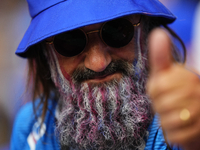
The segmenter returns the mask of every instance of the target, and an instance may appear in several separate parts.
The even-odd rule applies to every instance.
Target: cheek
[[[66,79],[70,79],[69,78],[77,67],[78,67],[79,61],[75,58],[77,57],[69,58],[65,57],[57,53],[56,54],[58,59],[59,65],[63,75]]]
[[[134,61],[135,57],[134,44],[133,39],[128,45],[119,49],[114,50],[114,52],[113,52],[115,56],[119,58],[127,61],[131,63]]]

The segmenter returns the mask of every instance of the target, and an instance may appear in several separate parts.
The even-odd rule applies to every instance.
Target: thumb
[[[151,74],[153,74],[166,69],[169,68],[172,63],[171,46],[171,41],[168,34],[167,33],[164,29],[158,28],[156,29],[155,29],[150,33],[149,40],[149,60],[150,64]]]

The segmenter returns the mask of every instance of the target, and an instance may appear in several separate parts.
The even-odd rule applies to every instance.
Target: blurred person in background
[[[123,0],[107,1],[102,0],[90,1],[75,0],[67,1],[58,0],[52,1],[28,0],[29,10],[32,17],[31,23],[16,52],[17,55],[28,59],[29,67],[27,88],[31,89],[33,96],[32,101],[24,106],[20,111],[16,119],[11,140],[11,149],[21,150],[32,149],[56,150],[111,149],[115,150],[154,149],[171,149],[175,150],[182,149],[200,149],[200,81],[198,75],[184,68],[186,53],[183,42],[167,25],[177,19],[166,7],[156,0]],[[175,44],[171,41],[170,37],[177,39],[185,50],[182,57]]]

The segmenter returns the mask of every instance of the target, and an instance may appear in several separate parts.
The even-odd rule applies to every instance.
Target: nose
[[[86,52],[86,56],[84,62],[85,67],[96,72],[100,72],[106,69],[106,68],[110,63],[112,59],[108,49],[109,47],[104,44],[99,37],[97,38],[93,38],[88,44]]]

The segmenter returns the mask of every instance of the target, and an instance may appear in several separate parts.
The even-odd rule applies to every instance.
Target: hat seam
[[[32,42],[33,43],[38,40],[43,38],[44,37],[49,34],[54,33],[61,30],[73,27],[81,24],[85,23],[87,22],[81,22],[81,23],[73,25],[74,26],[69,26],[65,28],[60,28],[62,29],[56,30],[54,31],[44,35],[32,41],[27,43],[27,45],[30,45],[25,47],[26,48],[18,48],[18,50],[26,49],[27,50],[28,47],[32,46]],[[101,20],[90,20],[90,22],[104,20],[108,18],[111,18],[117,16],[121,17],[118,15],[123,14],[128,12],[132,12],[131,11],[127,11],[125,12],[116,14],[116,15],[111,16],[104,18],[99,19]],[[156,13],[156,15],[162,15],[169,16],[171,15],[167,15],[163,13]],[[151,15],[151,13],[145,12],[144,12],[141,14]],[[160,16],[155,16],[155,14],[152,16],[158,17]],[[26,52],[24,51],[22,52],[17,52],[20,53]],[[138,12],[143,10],[137,10]],[[140,14],[139,12],[138,14]]]
[[[32,15],[32,19],[33,19],[43,12],[52,7],[54,7],[54,6],[66,1],[68,0],[63,0],[61,1],[56,3],[40,11],[36,14],[33,16]]]

